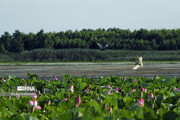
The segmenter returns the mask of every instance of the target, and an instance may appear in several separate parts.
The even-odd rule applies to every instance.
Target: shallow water
[[[152,77],[156,74],[159,76],[164,76],[164,75],[171,78],[175,77],[179,77],[180,79],[180,64],[179,62],[175,63],[148,63],[144,63],[144,67],[137,70],[136,71],[132,70],[133,64],[135,64],[130,62],[124,63],[125,62],[121,63],[32,63],[27,63],[19,65],[13,64],[0,64],[0,77],[8,75],[20,77],[25,78],[27,78],[27,73],[31,71],[31,74],[37,74],[41,78],[50,79],[48,78],[53,79],[54,74],[55,75],[59,77],[66,74],[70,74],[73,76],[78,76],[85,75],[89,77],[112,76],[110,75],[121,76],[136,76],[134,75],[144,76],[148,78]]]

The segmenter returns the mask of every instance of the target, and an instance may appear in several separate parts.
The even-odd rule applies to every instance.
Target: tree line
[[[15,30],[15,31],[12,35],[7,32],[5,32],[1,35],[0,40],[0,52],[2,53],[13,52],[20,52],[27,51],[35,49],[72,49],[76,48],[91,49],[99,49],[99,48],[95,41],[96,41],[103,45],[104,44],[108,43],[108,49],[132,50],[179,50],[180,48],[180,29],[154,29],[152,30],[142,29],[131,31],[128,29],[111,28],[107,29],[98,29],[94,30],[90,29],[83,29],[80,31],[75,30],[75,31],[70,30],[58,32],[51,32],[45,33],[43,29],[36,33],[30,33],[26,34],[17,30]]]

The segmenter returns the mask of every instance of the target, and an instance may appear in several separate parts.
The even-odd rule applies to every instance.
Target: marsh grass
[[[80,61],[82,62],[84,61],[89,62],[96,61],[94,62],[105,61],[132,61],[136,60],[137,56],[141,56],[143,57],[143,61],[180,61],[180,50],[174,51],[144,51],[124,50],[107,50],[103,51],[95,49],[49,49],[37,49],[30,51],[26,51],[19,53],[6,53],[0,54],[0,62],[71,62],[76,61],[76,62]]]

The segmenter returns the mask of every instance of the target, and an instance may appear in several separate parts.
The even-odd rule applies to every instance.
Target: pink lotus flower
[[[28,83],[23,84],[26,86],[27,84]]]
[[[135,104],[141,107],[144,106],[144,99],[141,98],[138,102],[138,103]]]
[[[31,96],[34,100],[35,99],[37,98],[37,94],[33,93],[35,94]]]
[[[123,77],[123,81],[127,80],[126,79],[126,77]]]
[[[75,98],[75,106],[78,107],[79,107],[79,106],[81,102],[81,99],[79,94],[78,97]]]
[[[85,89],[85,92],[88,94],[89,93],[89,89]]]
[[[136,81],[135,77],[132,82],[135,83]]]
[[[154,97],[153,94],[154,93],[149,93],[151,94],[147,96],[151,99]]]
[[[107,85],[106,88],[110,89],[112,87],[109,85]]]
[[[55,74],[54,79],[54,80],[58,80],[58,79]]]
[[[113,90],[108,90],[107,93],[109,95],[113,94],[110,92]]]
[[[38,102],[35,100],[31,101],[28,101],[28,104],[33,107],[39,110],[41,110],[41,108],[42,107],[38,106]]]
[[[112,108],[111,106],[108,110],[108,113],[111,113],[112,112]]]
[[[73,93],[74,86],[72,85],[69,86],[69,91]]]
[[[175,91],[180,91],[180,88],[175,88],[174,91],[177,92]]]
[[[69,99],[65,98],[60,101],[64,102],[62,101],[67,101]]]

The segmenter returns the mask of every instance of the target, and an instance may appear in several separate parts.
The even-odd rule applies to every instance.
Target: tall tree
[[[9,52],[10,52],[11,44],[12,36],[7,32],[6,32],[1,36],[0,41],[2,44],[3,42],[4,49]]]
[[[11,42],[11,51],[14,52],[22,52],[24,49],[24,45],[23,40],[24,34],[22,33],[18,30],[16,30],[14,34],[13,32],[13,38]]]

